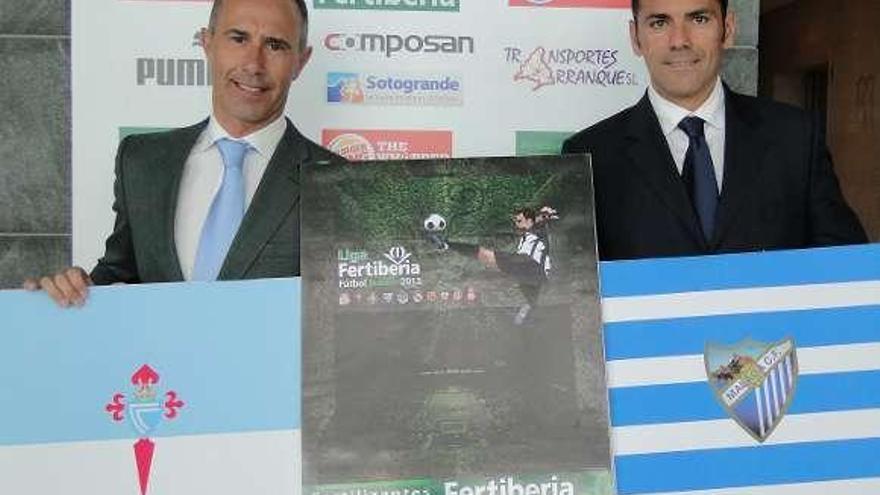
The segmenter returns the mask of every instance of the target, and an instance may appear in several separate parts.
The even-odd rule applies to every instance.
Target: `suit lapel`
[[[308,151],[304,139],[288,120],[286,130],[269,163],[225,260],[218,278],[226,280],[243,278],[249,268],[291,210],[299,201],[299,165],[308,159]]]
[[[716,217],[716,227],[712,245],[713,249],[719,246],[736,219],[737,213],[743,209],[739,206],[749,198],[757,183],[761,168],[761,159],[765,154],[766,142],[762,140],[758,128],[760,124],[759,117],[751,112],[737,101],[737,96],[725,87],[726,102],[725,117],[725,153],[722,192]]]
[[[656,115],[646,94],[634,108],[628,126],[628,139],[631,145],[626,148],[630,160],[634,165],[638,175],[681,222],[683,228],[694,241],[702,247],[706,247],[695,212],[674,161]]]
[[[178,138],[170,140],[169,146],[157,151],[158,153],[154,158],[154,165],[158,173],[152,174],[155,178],[158,191],[161,197],[154,198],[159,206],[155,211],[159,212],[160,217],[158,225],[161,227],[155,233],[156,243],[165,253],[156,258],[163,276],[157,278],[172,281],[182,281],[183,277],[177,253],[174,233],[176,208],[180,182],[185,164],[195,143],[207,124],[207,120],[197,124],[180,130]]]

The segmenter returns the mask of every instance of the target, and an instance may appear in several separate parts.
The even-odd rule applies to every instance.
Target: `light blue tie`
[[[210,281],[216,279],[243,218],[245,210],[245,191],[243,173],[243,160],[250,147],[246,142],[222,138],[216,144],[223,158],[224,168],[222,184],[213,201],[203,226],[197,252],[192,276],[192,280],[201,281]]]

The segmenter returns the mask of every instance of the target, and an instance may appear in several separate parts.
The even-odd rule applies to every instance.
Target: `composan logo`
[[[325,36],[323,44],[328,50],[337,52],[344,51],[352,51],[374,53],[379,52],[389,58],[400,52],[416,54],[421,53],[470,54],[474,53],[474,38],[469,36],[427,35],[412,34],[408,35],[365,33],[358,34],[332,33]]]
[[[452,154],[453,136],[452,131],[424,130],[369,130],[327,129],[322,132],[322,144],[328,149],[352,161],[379,160],[400,160],[450,158]]]
[[[425,11],[459,12],[460,7],[460,0],[314,0],[314,7],[318,9],[370,10]]]
[[[457,106],[463,104],[463,92],[460,77],[453,75],[428,75],[332,72],[327,75],[327,103],[407,106]]]
[[[536,7],[553,7],[576,8],[630,8],[632,4],[630,0],[509,0],[509,6]]]
[[[540,46],[527,51],[517,47],[504,47],[506,62],[517,67],[512,80],[530,85],[533,91],[552,85],[571,86],[575,85],[608,87],[615,86],[629,86],[638,84],[635,73],[620,64],[620,52],[615,49],[582,49],[570,48],[550,49]]]

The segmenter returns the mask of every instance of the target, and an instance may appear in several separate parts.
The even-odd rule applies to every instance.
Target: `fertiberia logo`
[[[458,12],[460,8],[460,0],[314,0],[313,6],[317,9],[367,10],[425,11],[454,12]]]

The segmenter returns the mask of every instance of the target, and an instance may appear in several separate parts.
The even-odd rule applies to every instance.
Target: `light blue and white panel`
[[[790,495],[880,493],[880,393],[880,251],[880,245],[695,258],[604,263],[601,268],[611,415],[619,494]],[[730,345],[748,338],[772,344],[791,337],[796,347],[798,371],[782,362],[751,400],[761,399],[759,424],[785,413],[779,425],[762,444],[730,418],[708,382],[704,356],[708,343]],[[782,411],[774,405],[786,393],[794,393],[788,411]]]
[[[148,493],[300,493],[300,282],[297,278],[260,281],[147,285],[94,288],[84,308],[57,309],[45,294],[14,291],[0,293],[0,311],[3,315],[3,344],[0,351],[0,493],[78,493],[105,494],[140,493],[133,443],[145,435],[154,443]],[[143,365],[149,365],[148,386],[139,388],[132,380]],[[118,421],[113,420],[114,403],[119,410]]]

